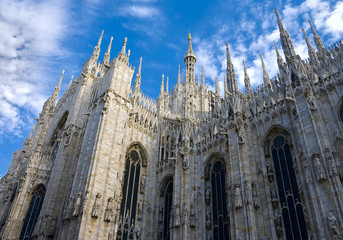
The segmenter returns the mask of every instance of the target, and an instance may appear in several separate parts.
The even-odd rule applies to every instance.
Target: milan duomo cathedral
[[[131,88],[134,70],[129,61],[130,51],[126,51],[127,38],[118,55],[110,61],[111,41],[101,63],[99,57],[102,34],[90,58],[83,64],[81,74],[69,84],[68,88],[58,100],[62,76],[51,97],[45,102],[36,124],[20,150],[15,152],[7,173],[0,181],[0,239],[93,239],[116,240],[139,239],[176,240],[183,239],[226,240],[230,239],[245,240],[304,239],[343,239],[343,41],[338,42],[327,49],[310,21],[316,49],[312,46],[303,28],[304,40],[307,44],[309,59],[304,60],[295,52],[292,42],[276,10],[284,58],[276,51],[279,74],[273,80],[268,76],[262,56],[263,84],[252,91],[245,65],[245,93],[238,90],[237,80],[227,44],[227,66],[223,97],[217,81],[215,93],[207,89],[203,73],[199,80],[195,75],[196,56],[192,48],[192,38],[188,35],[188,49],[185,55],[185,77],[181,77],[179,68],[177,83],[172,91],[168,91],[168,78],[162,77],[160,94],[156,102],[141,92],[141,60]]]

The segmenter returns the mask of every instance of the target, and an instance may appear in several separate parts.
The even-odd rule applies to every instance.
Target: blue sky
[[[100,61],[107,48],[111,36],[113,36],[111,59],[116,56],[121,48],[125,37],[129,38],[127,48],[131,49],[130,63],[138,68],[139,58],[143,56],[142,69],[142,89],[145,94],[156,99],[159,93],[162,73],[169,77],[169,90],[175,85],[179,64],[184,73],[183,57],[187,49],[187,33],[192,32],[193,48],[197,57],[196,71],[200,73],[201,66],[204,66],[206,84],[212,90],[217,76],[222,87],[225,70],[225,41],[229,43],[231,54],[241,90],[244,91],[243,72],[242,61],[245,59],[253,88],[262,83],[262,72],[259,54],[263,53],[268,73],[271,77],[277,75],[277,66],[273,42],[275,40],[282,53],[274,8],[278,8],[284,24],[290,35],[297,52],[302,58],[307,58],[307,49],[301,29],[305,29],[313,44],[312,35],[307,19],[311,18],[326,47],[343,38],[343,1],[317,0],[295,1],[280,0],[274,1],[234,0],[199,1],[175,0],[171,1],[157,0],[86,0],[82,1],[60,0],[0,0],[0,176],[5,175],[14,151],[21,148],[22,143],[29,133],[41,109],[43,103],[51,94],[64,68],[65,70],[61,93],[65,90],[73,74],[76,78],[80,73],[82,64],[90,57],[102,30],[104,30]]]

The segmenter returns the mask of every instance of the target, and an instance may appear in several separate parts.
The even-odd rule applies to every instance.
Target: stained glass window
[[[227,207],[227,202],[225,188],[225,177],[226,173],[224,164],[221,160],[217,160],[214,164],[211,173],[212,206],[212,215],[213,237],[214,240],[226,240],[230,239],[229,228],[229,221]]]
[[[288,240],[295,239],[308,239],[308,237],[302,204],[300,200],[300,196],[295,173],[289,144],[286,138],[282,136],[278,136],[274,138],[272,148],[272,154],[275,170],[275,174],[277,181],[279,197],[280,201],[281,211],[283,219],[286,237]]]
[[[31,200],[26,216],[22,230],[20,235],[20,239],[25,240],[31,239],[32,237],[33,231],[38,218],[42,207],[45,195],[45,190],[43,186],[39,186],[38,189],[37,189],[33,192]]]
[[[136,212],[138,193],[139,181],[141,166],[141,160],[139,155],[136,150],[131,150],[127,156],[126,160],[124,180],[124,183],[122,191],[123,197],[121,204],[120,210],[120,214],[123,224],[118,231],[117,235],[117,239],[120,240],[134,239],[134,226],[135,222]]]
[[[170,227],[169,229],[170,221],[170,217],[172,205],[173,184],[172,182],[171,182],[169,182],[166,188],[164,196],[164,207],[163,226],[163,240],[169,240],[170,238]]]

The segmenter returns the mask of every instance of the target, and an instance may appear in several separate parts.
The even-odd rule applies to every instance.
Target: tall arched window
[[[36,223],[39,216],[44,199],[45,195],[45,188],[41,185],[33,192],[30,204],[25,218],[23,227],[20,235],[20,239],[24,240],[32,238],[32,234]]]
[[[122,221],[122,225],[118,231],[117,235],[117,239],[120,240],[134,239],[134,229],[137,203],[139,182],[140,176],[141,164],[142,160],[140,154],[135,150],[133,149],[127,153],[126,159],[124,179],[124,183],[122,193],[123,198],[121,204],[120,210],[120,214]],[[142,181],[141,182],[141,188],[144,187]],[[145,184],[145,178],[144,180],[144,186]]]
[[[212,169],[211,176],[212,200],[212,213],[213,221],[212,219],[213,227],[213,240],[225,240],[230,239],[229,230],[229,222],[227,208],[226,198],[225,185],[226,185],[225,180],[225,166],[221,160],[217,160],[214,164]]]
[[[208,180],[205,182],[206,188],[205,192],[206,214],[206,228],[208,232],[207,234],[208,236],[212,235],[211,239],[216,240],[226,240],[230,239],[230,229],[229,231],[230,224],[227,206],[227,201],[225,188],[226,184],[226,171],[224,161],[222,157],[218,156],[214,156],[207,166],[205,174],[206,175],[205,179]]]
[[[169,240],[170,238],[170,217],[172,205],[173,186],[173,182],[171,181],[170,181],[167,186],[165,190],[164,197],[164,206],[163,225],[163,240]]]
[[[271,150],[275,171],[276,180],[279,196],[282,217],[284,225],[286,238],[291,239],[303,240],[308,239],[308,235],[304,216],[303,207],[301,202],[295,173],[293,165],[293,161],[290,148],[290,145],[288,141],[285,137],[281,135],[277,135],[273,140],[271,146]]]

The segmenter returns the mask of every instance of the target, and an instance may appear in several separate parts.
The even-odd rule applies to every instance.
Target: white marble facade
[[[91,56],[82,66],[82,71],[58,100],[62,76],[51,97],[45,103],[36,125],[21,149],[15,152],[7,173],[0,181],[0,239],[207,239],[342,239],[343,205],[343,43],[339,41],[327,50],[312,25],[316,51],[303,31],[310,58],[304,61],[295,52],[291,40],[276,11],[284,57],[276,49],[279,74],[274,80],[269,78],[261,54],[264,84],[252,91],[248,74],[245,70],[245,93],[240,93],[227,44],[227,69],[224,96],[220,96],[218,82],[215,93],[207,89],[203,74],[199,79],[195,75],[196,56],[192,48],[192,38],[188,36],[188,49],[185,56],[186,73],[181,78],[180,67],[176,87],[168,91],[168,79],[163,76],[160,95],[155,102],[140,91],[142,59],[132,85],[134,70],[130,65],[125,39],[121,52],[110,61],[110,44],[101,64],[99,58],[102,35]]]

